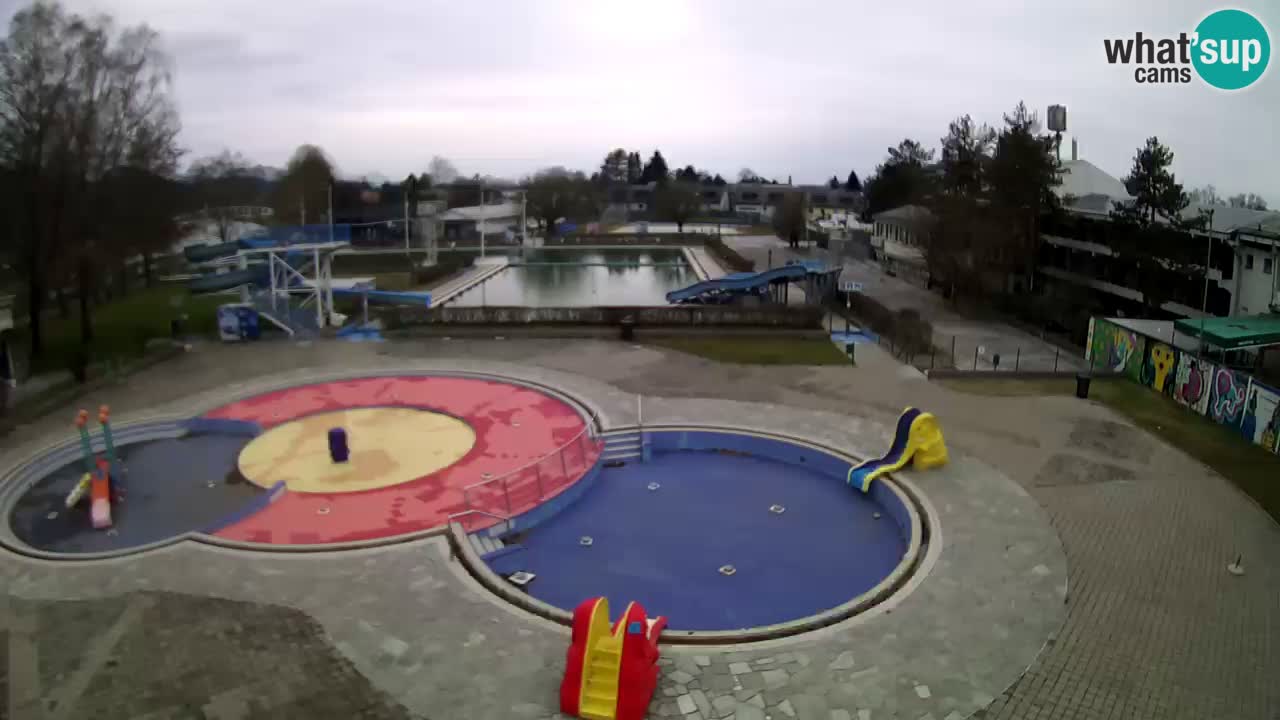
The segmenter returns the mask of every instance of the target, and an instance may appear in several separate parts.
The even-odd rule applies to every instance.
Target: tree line
[[[141,263],[146,281],[150,282],[152,256],[170,245],[176,237],[175,211],[180,201],[171,179],[182,152],[177,144],[179,122],[172,98],[171,62],[162,50],[157,33],[144,25],[119,28],[106,16],[85,17],[68,12],[57,3],[39,2],[17,11],[0,46],[0,189],[7,201],[0,208],[0,250],[27,283],[25,301],[33,357],[43,352],[42,317],[52,290],[61,303],[65,287],[73,289],[79,304],[81,342],[88,344],[93,338],[92,301],[101,291],[128,287],[130,264]]]

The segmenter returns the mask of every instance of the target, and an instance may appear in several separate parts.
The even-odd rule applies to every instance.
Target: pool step
[[[601,456],[601,461],[605,463],[624,461],[642,457],[642,440],[639,432],[629,432],[606,436],[605,443]]]
[[[478,533],[469,535],[469,539],[474,550],[481,558],[498,551],[502,549],[506,546],[502,539],[491,537],[487,535]]]

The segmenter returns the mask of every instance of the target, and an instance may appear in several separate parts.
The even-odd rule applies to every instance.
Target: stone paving
[[[545,341],[418,342],[303,347],[271,342],[252,348],[207,347],[81,403],[111,402],[118,417],[188,403],[200,393],[247,385],[245,366],[261,374],[418,365],[512,368],[586,398],[613,425],[635,422],[637,390],[644,393],[645,422],[699,419],[803,433],[866,452],[887,438],[887,425],[904,404],[917,403],[937,413],[966,477],[996,479],[983,496],[938,483],[936,473],[909,475],[948,517],[932,571],[891,612],[757,649],[667,649],[654,716],[692,718],[963,718],[1131,718],[1275,718],[1280,714],[1278,645],[1280,528],[1222,479],[1095,404],[1066,399],[980,398],[959,395],[899,373],[889,361],[868,352],[855,369],[724,366],[684,355],[615,343]],[[439,538],[383,548],[304,556],[252,555],[188,543],[132,558],[92,564],[0,560],[4,593],[17,599],[1,621],[0,717],[45,717],[22,702],[64,692],[67,681],[112,691],[79,694],[73,717],[291,717],[552,718],[567,632],[500,604],[462,573]],[[983,589],[947,581],[949,571],[1009,573],[1007,586],[1027,591],[1026,601],[1058,609],[1006,627],[983,620]],[[102,648],[128,648],[131,661],[171,663],[161,640],[204,611],[215,633],[190,632],[190,672],[111,675]],[[113,616],[70,637],[43,620],[64,616],[49,607],[78,599]],[[0,441],[4,456],[67,431],[64,416],[45,418]],[[240,603],[272,608],[319,633],[262,633]],[[267,694],[257,668],[299,666],[297,646],[317,664],[314,678],[284,675],[279,696]],[[1000,537],[1044,527],[1046,514],[1062,544],[1046,548],[998,547]],[[135,598],[174,606],[173,613],[133,610],[148,622],[115,629]],[[25,665],[32,654],[67,669],[51,681]],[[1238,551],[1246,556],[1247,575],[1230,577],[1223,566]],[[325,701],[327,685],[342,687],[356,707]],[[149,695],[154,703],[120,710],[124,695]],[[1027,551],[1059,560],[1025,566]],[[1028,607],[1020,601],[1001,611],[1019,617]],[[946,615],[973,611],[969,621],[953,622]],[[289,706],[285,693],[316,702]],[[1061,594],[1068,566],[1070,582],[1065,606]]]

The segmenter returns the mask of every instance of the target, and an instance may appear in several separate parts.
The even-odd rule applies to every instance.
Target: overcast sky
[[[526,0],[467,2],[295,0],[70,0],[73,9],[107,11],[125,23],[147,22],[162,32],[175,61],[183,144],[193,157],[233,148],[264,164],[282,165],[296,146],[307,141],[326,148],[346,176],[378,172],[393,178],[424,169],[433,154],[449,157],[463,172],[515,177],[552,164],[591,171],[615,145],[649,154],[658,147],[673,167],[690,164],[732,177],[744,166],[784,181],[814,182],[855,169],[864,176],[884,157],[885,147],[908,135],[936,147],[951,118],[966,113],[994,125],[1020,98],[1042,114],[1051,102],[1068,106],[1070,132],[1080,138],[1081,155],[1117,177],[1126,173],[1134,151],[1148,135],[1157,135],[1176,152],[1175,171],[1188,188],[1213,182],[1221,194],[1252,190],[1280,206],[1280,72],[1274,70],[1248,91],[1225,95],[1195,80],[1189,85],[1138,85],[1130,69],[1106,64],[1103,38],[1188,32],[1218,1],[1076,0],[1061,2],[986,0],[919,2],[652,0]],[[1268,25],[1275,43],[1280,23],[1280,3],[1238,2]],[[24,3],[0,0],[4,18]]]

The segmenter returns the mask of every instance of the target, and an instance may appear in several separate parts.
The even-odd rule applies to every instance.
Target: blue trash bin
[[[241,338],[247,340],[257,340],[260,336],[260,317],[258,312],[254,307],[246,305],[241,305],[236,311]]]
[[[226,304],[218,307],[217,314],[219,333],[220,339],[226,342],[235,342],[258,339],[260,335],[260,326],[259,315],[256,309],[249,305],[241,304]]]

